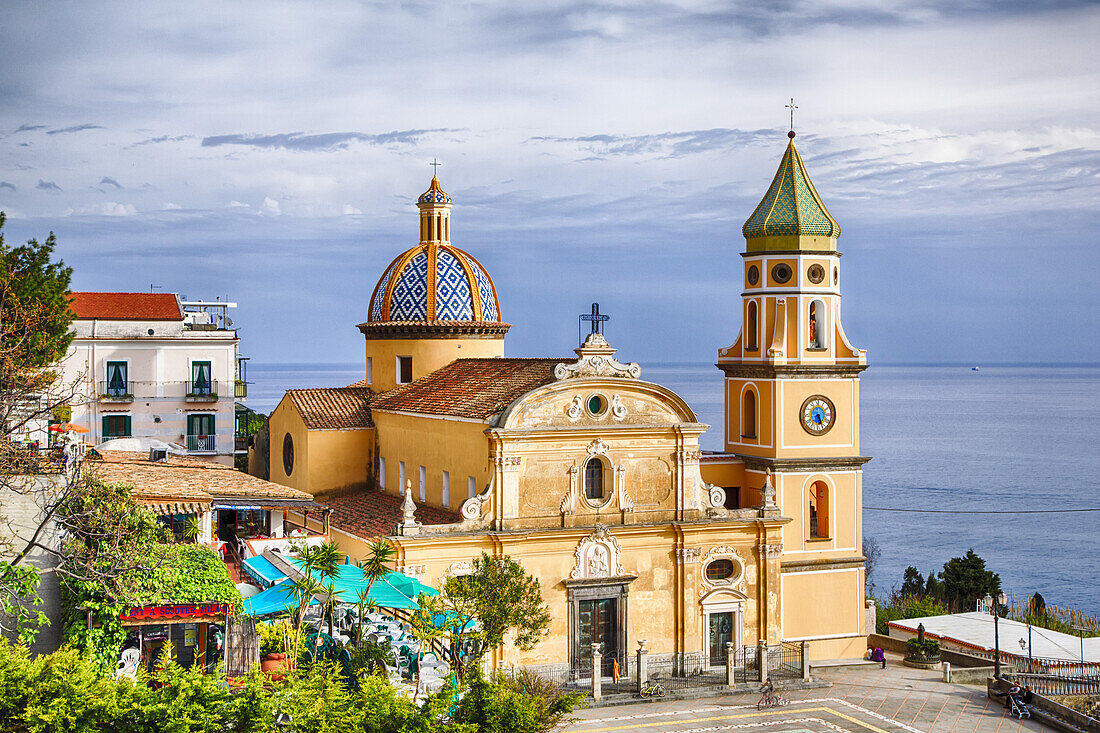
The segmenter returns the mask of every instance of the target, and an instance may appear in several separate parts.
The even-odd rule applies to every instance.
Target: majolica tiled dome
[[[495,287],[485,268],[472,256],[453,245],[433,242],[419,244],[403,253],[393,260],[382,275],[373,293],[368,315],[368,322],[413,321],[477,321],[500,322],[500,312]]]
[[[743,234],[748,239],[765,237],[816,236],[836,239],[840,234],[840,226],[829,213],[809,178],[802,160],[794,144],[793,134],[768,191],[743,227]]]

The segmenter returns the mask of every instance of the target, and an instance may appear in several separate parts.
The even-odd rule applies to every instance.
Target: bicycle
[[[769,695],[762,695],[757,704],[758,711],[766,708],[784,706],[790,704],[790,700],[780,693],[776,692]]]
[[[654,679],[644,683],[638,694],[641,698],[646,699],[652,696],[659,697],[663,697],[665,693],[663,686],[659,680]]]

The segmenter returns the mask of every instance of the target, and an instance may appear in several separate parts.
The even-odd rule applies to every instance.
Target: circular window
[[[779,283],[786,283],[791,279],[793,272],[790,266],[785,263],[779,263],[772,268],[771,273],[773,280]]]
[[[606,399],[600,395],[593,395],[588,398],[587,405],[588,411],[593,415],[597,416],[602,414],[606,411],[607,405]]]
[[[292,436],[288,433],[284,437],[282,452],[282,456],[284,471],[287,476],[291,475],[294,464],[294,448]]]
[[[708,564],[705,569],[705,576],[707,580],[712,582],[729,580],[734,577],[737,571],[735,564],[731,559],[721,558],[713,561]]]
[[[748,270],[747,277],[748,283],[753,286],[757,284],[759,280],[759,270],[756,265],[752,265]]]
[[[833,282],[835,286],[838,282],[839,275],[838,268],[834,266],[833,273]]]
[[[821,283],[825,277],[825,270],[820,264],[815,264],[808,267],[807,276],[810,281],[815,284]]]
[[[147,332],[149,336],[155,335],[154,334],[154,330],[149,328]]]

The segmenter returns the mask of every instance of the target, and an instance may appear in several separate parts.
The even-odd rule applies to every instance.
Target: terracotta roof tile
[[[553,370],[557,364],[574,362],[576,358],[472,358],[457,360],[409,384],[400,386],[377,397],[372,404],[372,409],[404,411],[479,419],[484,419],[505,408],[519,397],[531,390],[554,381]]]
[[[395,526],[403,519],[400,497],[378,491],[368,490],[336,496],[324,496],[322,502],[331,509],[330,525],[363,539],[393,535]],[[461,521],[458,514],[428,506],[418,506],[415,513],[416,519],[426,525],[449,524]]]
[[[167,293],[97,292],[72,292],[70,306],[78,319],[133,320],[182,320],[183,314],[175,295]]]
[[[351,384],[347,385],[348,388],[356,388],[369,387],[370,383],[365,379],[364,380],[360,380]]]
[[[260,479],[220,464],[192,459],[170,456],[167,462],[151,462],[146,454],[111,451],[102,451],[103,461],[86,461],[84,465],[97,478],[110,483],[124,483],[133,486],[135,501],[146,504],[158,504],[170,501],[208,503],[224,500],[254,499],[258,505],[267,500],[281,503],[296,503],[313,502],[313,497],[306,492]]]
[[[346,387],[292,389],[287,392],[306,425],[307,429],[339,429],[370,428],[374,426],[370,410],[371,401],[375,398],[375,392],[367,387],[350,386]]]

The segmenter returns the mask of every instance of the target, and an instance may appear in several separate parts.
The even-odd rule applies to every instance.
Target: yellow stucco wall
[[[365,339],[365,355],[371,362],[370,387],[378,392],[387,391],[397,385],[397,356],[412,356],[412,376],[414,380],[426,375],[459,358],[484,358],[504,356],[504,337],[489,338]]]
[[[285,395],[269,418],[270,452],[270,481],[305,491],[309,491],[309,447],[306,427],[292,400],[289,395]],[[284,439],[288,433],[292,438],[294,450],[294,462],[289,476],[284,469],[283,454]]]
[[[468,496],[468,477],[474,476],[477,493],[485,489],[489,476],[488,443],[484,432],[488,426],[482,422],[448,420],[374,410],[373,414],[378,436],[378,457],[385,460],[385,491],[399,496],[399,463],[404,461],[406,481],[412,481],[413,497],[417,504],[424,503],[455,511]],[[419,499],[419,468],[425,466],[426,484],[426,502]],[[450,495],[448,505],[443,503],[443,471],[448,471],[450,478]]]
[[[308,443],[308,491],[314,495],[351,490],[364,490],[372,485],[374,466],[373,458],[375,438],[375,430],[370,428],[339,430],[309,430],[305,438]]]
[[[783,572],[780,577],[783,600],[783,635],[790,640],[811,640],[815,649],[812,658],[829,658],[822,655],[830,645],[821,643],[830,639],[864,637],[868,631],[864,627],[863,569],[849,568]]]
[[[315,495],[344,490],[363,489],[367,487],[373,474],[373,455],[375,432],[372,428],[341,430],[308,430],[290,397],[285,395],[269,418],[270,450],[270,481],[289,486]],[[288,433],[292,438],[294,450],[294,462],[289,476],[284,469],[283,454],[284,439]]]

